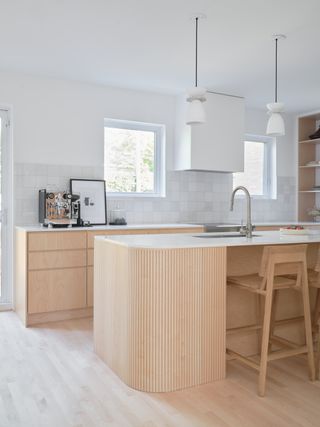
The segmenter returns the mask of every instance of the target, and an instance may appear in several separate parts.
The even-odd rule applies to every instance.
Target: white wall
[[[71,176],[82,178],[103,178],[103,139],[104,117],[165,124],[167,131],[167,171],[172,169],[172,161],[175,113],[175,96],[101,86],[97,85],[1,72],[0,77],[0,104],[10,104],[13,108],[16,223],[37,223],[37,193],[39,188],[53,187],[57,189],[65,189]],[[167,172],[167,198],[161,199],[139,198],[119,201],[109,200],[109,209],[116,203],[124,207],[128,212],[128,222],[191,222],[195,221],[218,222],[230,220],[239,220],[243,214],[243,210],[239,207],[231,217],[229,210],[229,199],[232,188],[232,176],[228,174],[221,174],[194,172]],[[277,201],[253,202],[253,220],[258,221],[283,220],[293,220],[295,207],[294,195],[295,167],[294,119],[287,115],[286,120],[287,136],[278,139],[277,148],[278,191],[279,197]],[[253,134],[265,134],[267,118],[265,111],[246,110],[246,132]]]
[[[115,118],[165,124],[167,131],[168,146],[172,147],[172,140],[174,120],[175,98],[171,96],[145,92],[134,91],[69,81],[50,79],[10,73],[0,73],[0,103],[12,105],[14,117],[14,152],[15,162],[98,166],[103,164],[103,140],[104,118]],[[171,162],[171,149],[168,153],[169,167]]]

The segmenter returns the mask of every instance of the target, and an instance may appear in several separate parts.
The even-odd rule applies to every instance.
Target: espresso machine
[[[80,196],[71,194],[72,193],[66,191],[54,192],[49,192],[45,189],[41,189],[39,192],[39,222],[46,227],[71,227],[82,226],[80,203]]]

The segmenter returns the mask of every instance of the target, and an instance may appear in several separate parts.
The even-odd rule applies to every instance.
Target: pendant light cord
[[[196,22],[196,33],[195,44],[196,42],[195,51],[195,87],[199,86],[198,85],[198,20],[199,18],[197,17],[195,18]]]
[[[277,104],[278,98],[278,38],[276,38],[275,41],[275,101]]]

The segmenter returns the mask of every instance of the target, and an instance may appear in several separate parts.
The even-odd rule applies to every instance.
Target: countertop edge
[[[179,223],[171,223],[169,224],[165,223],[160,224],[135,224],[123,226],[112,226],[108,225],[104,226],[80,227],[64,228],[50,228],[38,226],[26,226],[16,225],[15,229],[24,231],[29,232],[65,232],[88,231],[115,231],[138,230],[167,229],[165,228],[190,229],[199,228],[199,230],[204,227],[200,225]]]

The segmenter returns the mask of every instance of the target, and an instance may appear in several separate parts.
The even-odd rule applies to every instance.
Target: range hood
[[[244,170],[244,99],[240,97],[209,92],[206,94],[207,100],[205,104],[207,118],[205,123],[197,125],[189,125],[185,124],[186,110],[185,96],[181,96],[177,98],[176,118],[176,128],[174,148],[174,170],[180,171],[184,170],[222,172],[240,172]]]

